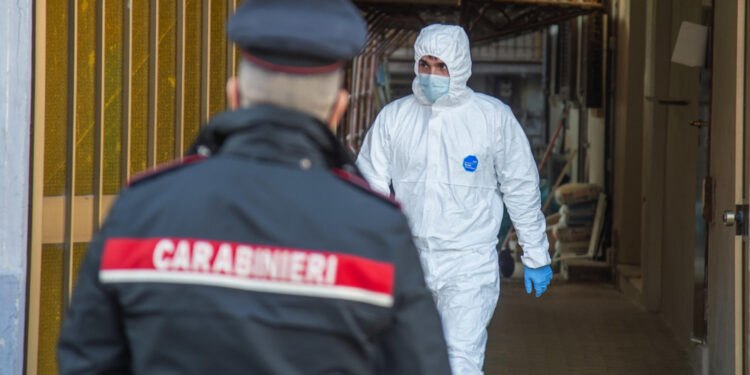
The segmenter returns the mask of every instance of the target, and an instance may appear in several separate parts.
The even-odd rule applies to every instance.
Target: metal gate
[[[133,174],[182,155],[205,120],[226,107],[225,82],[235,71],[238,54],[225,37],[224,23],[234,10],[239,0],[82,0],[54,1],[36,0],[35,7],[33,146],[30,258],[26,359],[26,373],[31,374],[53,374],[57,372],[55,350],[61,319],[75,281],[75,276],[92,234],[97,230],[123,184]]]

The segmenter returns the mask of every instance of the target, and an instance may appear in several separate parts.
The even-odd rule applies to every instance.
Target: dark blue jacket
[[[407,224],[397,205],[367,190],[347,152],[323,124],[303,114],[270,106],[258,106],[217,116],[201,133],[193,150],[210,157],[193,156],[185,162],[145,177],[122,192],[101,230],[92,241],[78,277],[70,308],[64,316],[58,351],[60,374],[450,374],[440,320],[423,276]]]

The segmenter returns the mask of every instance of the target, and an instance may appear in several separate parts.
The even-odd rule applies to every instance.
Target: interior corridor
[[[490,327],[485,363],[485,374],[490,375],[545,375],[626,374],[693,375],[686,353],[680,349],[667,328],[657,315],[644,312],[631,302],[611,284],[587,283],[553,283],[547,293],[539,300],[526,294],[521,279],[503,279],[499,304]]]

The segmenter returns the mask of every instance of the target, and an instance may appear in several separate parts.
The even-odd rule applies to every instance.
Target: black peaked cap
[[[358,9],[349,0],[247,0],[238,7],[235,13],[227,22],[227,34],[244,52],[245,57],[254,62],[267,63],[271,66],[308,67],[321,67],[330,66],[352,58],[360,52],[367,38],[367,26]]]

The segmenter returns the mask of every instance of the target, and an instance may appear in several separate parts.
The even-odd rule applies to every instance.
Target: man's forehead
[[[423,60],[425,60],[430,62],[434,62],[438,63],[443,62],[440,58],[430,55],[425,55],[420,58]]]

